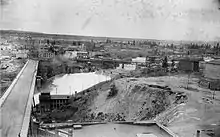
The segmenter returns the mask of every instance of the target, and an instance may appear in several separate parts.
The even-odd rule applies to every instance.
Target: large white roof
[[[156,135],[152,134],[137,134],[137,137],[158,137]]]

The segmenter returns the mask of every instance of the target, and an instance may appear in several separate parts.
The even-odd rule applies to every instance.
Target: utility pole
[[[189,85],[190,73],[188,75],[187,88],[188,90],[189,86],[188,88]]]
[[[213,101],[215,98],[215,91],[217,90],[214,90],[213,93]]]
[[[190,78],[191,70],[185,72],[189,73],[188,74],[187,87],[186,87],[188,90],[189,86]]]

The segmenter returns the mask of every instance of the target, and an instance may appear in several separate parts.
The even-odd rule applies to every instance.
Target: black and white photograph
[[[220,0],[0,0],[0,123],[0,137],[220,137]]]

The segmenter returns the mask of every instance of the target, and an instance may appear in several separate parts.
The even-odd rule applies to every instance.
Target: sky
[[[205,41],[220,40],[220,5],[218,0],[1,0],[0,13],[0,29],[8,29],[30,31],[49,33],[98,36],[117,37],[140,38],[166,40],[203,40]]]

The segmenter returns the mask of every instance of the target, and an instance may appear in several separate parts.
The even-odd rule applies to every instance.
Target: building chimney
[[[200,137],[200,130],[197,130],[196,137]]]

